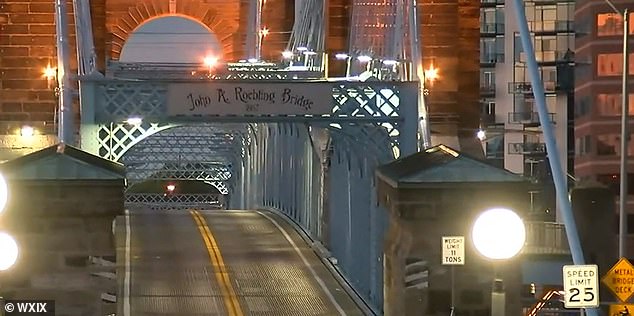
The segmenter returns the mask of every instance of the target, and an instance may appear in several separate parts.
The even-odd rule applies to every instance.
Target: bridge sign
[[[598,265],[565,265],[563,268],[564,296],[564,304],[565,308],[590,308],[599,306],[598,268]]]
[[[329,82],[306,82],[302,83],[292,82],[243,82],[237,81],[232,83],[220,82],[169,83],[167,91],[167,110],[170,115],[302,115],[318,115],[331,114],[333,105],[331,100],[333,91],[333,84]]]
[[[627,302],[634,292],[634,266],[625,258],[621,258],[607,273],[602,280],[605,285],[610,289],[621,302]]]
[[[450,236],[446,237],[442,237],[442,265],[464,265],[465,261],[465,242],[463,236]]]

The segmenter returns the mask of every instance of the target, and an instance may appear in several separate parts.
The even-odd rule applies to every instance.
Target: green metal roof
[[[482,183],[496,183],[513,182],[517,183],[528,182],[524,177],[513,173],[507,170],[492,166],[483,161],[469,156],[444,145],[439,145],[378,167],[376,173],[378,177],[393,187],[415,187],[441,184]]]
[[[24,180],[116,180],[125,179],[125,169],[123,165],[91,154],[74,147],[61,143],[0,164],[0,170],[5,177],[9,179]]]

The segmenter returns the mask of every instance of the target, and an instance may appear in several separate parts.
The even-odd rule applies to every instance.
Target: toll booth
[[[0,229],[6,231],[16,239],[19,247],[19,257],[14,266],[0,274],[0,294],[6,299],[54,299],[56,313],[60,315],[102,315],[116,311],[115,295],[116,291],[114,224],[115,217],[124,213],[125,170],[123,165],[98,157],[68,145],[60,144],[0,164],[0,172],[7,179],[9,202],[0,217]]]
[[[488,164],[444,145],[439,145],[378,167],[376,171],[378,201],[389,213],[389,222],[384,241],[384,315],[449,315],[452,299],[458,315],[488,315],[493,297],[492,290],[501,286],[493,280],[500,278],[504,280],[506,300],[506,315],[520,315],[521,254],[496,266],[494,271],[492,262],[486,259],[475,250],[470,236],[471,228],[478,214],[492,207],[503,207],[511,209],[523,217],[528,213],[530,202],[529,191],[531,184],[526,178]],[[441,264],[441,240],[447,236],[464,236],[464,265],[449,266]]]

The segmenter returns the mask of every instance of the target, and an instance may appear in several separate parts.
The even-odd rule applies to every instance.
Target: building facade
[[[533,211],[548,218],[555,217],[554,193],[544,139],[539,121],[525,54],[521,44],[514,8],[514,2],[509,0],[481,0],[480,79],[481,113],[481,127],[486,137],[481,137],[487,158],[493,164],[544,183],[543,190],[534,193]],[[552,0],[548,1],[525,1],[525,10],[544,87],[549,119],[553,122],[557,141],[559,158],[563,168],[572,174],[574,142],[572,137],[573,79],[572,71],[575,42],[573,23],[575,2],[570,0]]]
[[[618,198],[620,189],[621,123],[622,100],[623,40],[623,19],[621,14],[615,12],[605,1],[591,0],[578,0],[575,13],[575,21],[578,26],[576,43],[575,96],[575,139],[576,145],[575,174],[579,179],[600,182],[608,186]],[[634,208],[632,196],[634,189],[634,174],[628,173],[629,192],[627,207],[629,214],[629,232],[634,231],[634,219],[631,214]],[[612,0],[617,10],[624,13],[624,9],[634,10],[634,3],[630,0]],[[629,84],[629,114],[634,113],[634,84]],[[634,74],[634,54],[630,48],[630,63],[628,72],[630,76]],[[634,34],[634,16],[630,12],[629,34]],[[634,144],[630,137],[628,156],[634,155]],[[630,173],[633,165],[629,160],[628,165]],[[629,247],[631,256],[633,247]]]

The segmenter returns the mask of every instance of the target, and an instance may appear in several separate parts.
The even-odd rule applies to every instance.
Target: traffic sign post
[[[464,265],[465,261],[465,245],[464,236],[445,236],[447,237],[442,237],[442,241],[441,245],[442,249],[442,256],[441,260],[443,265],[451,265],[451,316],[455,315],[454,314],[455,304],[455,299],[454,292],[455,294],[454,269],[454,265]]]
[[[598,268],[598,265],[563,265],[564,299],[564,304],[565,308],[593,308],[599,306]]]
[[[634,292],[634,267],[626,258],[621,258],[607,273],[602,280],[605,285],[610,289],[621,302],[626,303]]]
[[[442,237],[442,265],[464,265],[465,259],[465,244],[463,236],[451,236],[447,237]]]

